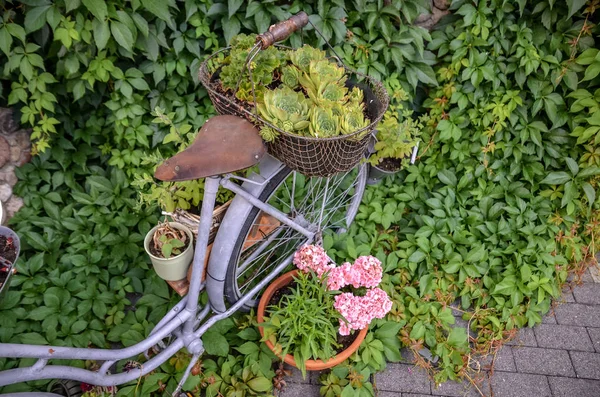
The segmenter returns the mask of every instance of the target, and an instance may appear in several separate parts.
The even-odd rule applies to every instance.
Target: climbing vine
[[[31,127],[37,157],[18,171],[20,181],[15,190],[26,203],[11,223],[24,241],[19,272],[0,306],[0,341],[106,347],[111,342],[128,346],[144,338],[176,298],[148,267],[140,241],[157,219],[157,202],[192,208],[200,202],[202,182],[158,186],[150,176],[156,163],[192,140],[196,131],[214,111],[196,78],[199,62],[239,32],[257,32],[301,9],[306,11],[346,63],[365,73],[384,78],[403,117],[411,117],[405,110],[414,108],[423,126],[418,162],[378,186],[368,188],[355,224],[346,234],[324,237],[327,250],[339,262],[369,253],[380,257],[385,269],[384,287],[395,303],[387,319],[375,323],[359,352],[343,365],[322,376],[322,395],[373,396],[369,375],[400,359],[399,348],[427,349],[440,359],[435,367],[420,355],[418,361],[439,383],[449,379],[477,379],[476,354],[493,354],[518,328],[538,324],[572,273],[577,274],[595,260],[600,222],[597,193],[600,171],[600,55],[597,48],[599,1],[460,0],[451,2],[451,16],[431,32],[411,24],[429,5],[428,0],[267,2],[232,0],[140,1],[17,0],[3,3],[0,16],[0,103],[16,108],[21,123]],[[263,395],[285,384],[285,372],[260,342],[252,316],[239,315],[207,334],[211,347],[185,387],[196,390],[227,390],[226,395]],[[189,357],[182,353],[148,376],[120,389],[120,395],[146,395],[172,390]],[[322,44],[311,29],[290,39],[290,44]],[[7,387],[4,392],[42,387],[40,382]],[[469,330],[455,326],[455,313],[467,321]],[[12,368],[19,362],[0,358],[0,367]],[[148,199],[140,206],[139,195]]]

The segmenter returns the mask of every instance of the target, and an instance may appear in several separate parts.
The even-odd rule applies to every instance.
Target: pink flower
[[[367,291],[366,296],[356,296],[351,293],[343,293],[335,297],[334,307],[344,317],[340,321],[340,326],[339,333],[342,335],[348,335],[351,330],[359,330],[367,327],[374,318],[384,318],[387,313],[391,310],[392,302],[384,291],[379,288],[375,288]]]
[[[311,270],[315,272],[319,277],[334,268],[334,265],[330,264],[331,261],[322,247],[313,245],[303,245],[294,255],[293,262],[297,267],[300,270],[306,273]]]
[[[355,289],[361,287],[372,288],[378,286],[382,279],[383,271],[380,260],[372,256],[361,256],[356,260],[354,264],[345,263],[341,266],[332,268],[329,273],[328,286],[328,290],[338,290],[348,285],[352,285]]]
[[[327,284],[330,291],[339,290],[348,284],[347,280],[350,276],[351,270],[352,265],[347,262],[338,267],[334,267],[330,272],[328,276]]]
[[[382,319],[391,310],[392,302],[384,291],[377,287],[382,279],[383,271],[380,260],[372,256],[361,256],[352,264],[346,262],[338,267],[334,265],[322,247],[313,245],[304,245],[294,254],[293,262],[299,270],[305,272],[314,271],[320,278],[323,274],[327,274],[327,290],[339,290],[344,287],[350,285],[355,288],[364,287],[368,289],[364,296],[356,296],[350,292],[343,293],[335,297],[334,308],[344,317],[340,321],[339,334],[348,336],[352,330],[360,330],[368,327],[372,320],[376,318]]]
[[[381,266],[381,262],[374,256],[360,256],[354,263],[352,267],[353,273],[355,274],[355,278],[352,283],[355,288],[361,286],[369,288],[377,287],[381,281],[383,273],[383,270]]]

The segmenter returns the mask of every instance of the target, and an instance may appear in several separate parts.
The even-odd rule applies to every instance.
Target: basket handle
[[[274,43],[282,41],[286,39],[293,33],[307,25],[309,21],[308,15],[303,11],[302,11],[286,20],[270,26],[268,31],[257,36],[257,42],[261,41],[261,46],[263,50],[274,44]]]

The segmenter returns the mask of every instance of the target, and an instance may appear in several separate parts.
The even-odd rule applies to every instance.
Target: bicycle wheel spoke
[[[364,191],[365,174],[360,170],[355,169],[348,172],[335,175],[327,178],[319,177],[309,177],[293,172],[282,178],[277,186],[273,188],[265,202],[287,214],[290,219],[310,229],[315,228],[317,233],[334,228],[339,228],[344,222],[349,225],[355,213],[348,213],[355,205],[357,196],[359,201]],[[264,219],[261,211],[254,212],[254,223],[249,224],[245,237],[241,242],[234,275],[234,288],[237,299],[252,288],[278,265],[287,262],[300,245],[307,241],[306,237],[288,226]],[[251,306],[258,303],[254,296],[246,305]]]

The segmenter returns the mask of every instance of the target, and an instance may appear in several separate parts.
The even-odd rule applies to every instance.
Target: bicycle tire
[[[246,218],[229,255],[229,260],[225,259],[228,264],[224,285],[224,295],[227,301],[231,304],[235,304],[241,297],[238,286],[238,279],[237,270],[242,247],[245,245],[250,230],[262,212],[254,206]],[[268,201],[292,173],[288,168],[285,168],[274,176],[260,193],[258,197],[263,202]],[[350,201],[357,200],[360,202],[364,193],[367,177],[367,170],[365,165],[359,165],[348,173],[342,175],[349,175],[355,169],[357,174],[353,184],[355,191],[349,196]],[[241,309],[247,311],[258,304],[258,299],[253,299]],[[357,212],[352,215],[348,225],[352,222]],[[296,250],[302,243],[298,243],[292,252]],[[330,225],[323,225],[324,229]],[[300,237],[299,232],[296,236]]]
[[[56,381],[53,385],[51,390],[53,394],[54,393],[67,397],[78,397],[82,396],[83,392],[81,386],[81,382],[66,379],[62,379]]]

